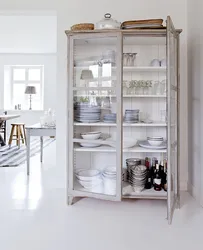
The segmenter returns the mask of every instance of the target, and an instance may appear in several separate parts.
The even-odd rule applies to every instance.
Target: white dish
[[[153,59],[151,62],[151,66],[154,67],[160,67],[160,61],[157,59]]]
[[[95,178],[98,179],[100,177],[101,173],[99,170],[95,169],[82,169],[84,170],[80,170],[75,173],[77,174],[75,174],[78,179],[84,181],[91,181],[95,179]]]
[[[98,139],[101,135],[101,132],[90,132],[86,133],[81,133],[81,137],[86,140],[94,140]]]
[[[148,140],[153,140],[156,141],[154,140],[159,141],[163,141],[163,137],[155,136],[153,137],[147,137]]]
[[[101,121],[99,120],[88,120],[76,119],[76,121],[83,123],[95,123]]]
[[[146,148],[149,149],[153,149],[157,150],[162,149],[166,149],[167,147],[167,145],[165,141],[163,142],[162,143],[160,146],[153,146],[148,143],[148,141],[139,141],[139,143],[138,143],[140,147]]]
[[[91,189],[97,186],[102,184],[102,182],[103,182],[101,178],[99,178],[93,181],[86,181],[78,180],[79,183],[86,189]]]
[[[101,144],[93,143],[80,143],[80,146],[83,147],[92,148],[101,146]]]
[[[147,140],[150,145],[153,146],[159,146],[164,142],[162,140],[158,141],[159,140]]]

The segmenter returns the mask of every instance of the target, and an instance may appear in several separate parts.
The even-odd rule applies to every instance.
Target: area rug
[[[13,144],[10,149],[9,146],[5,145],[7,146],[0,147],[0,167],[18,167],[18,166],[26,161],[26,147],[23,143],[23,145],[21,145],[20,150],[13,142]],[[30,157],[34,156],[40,152],[40,140],[41,139],[37,138],[32,137],[30,143]],[[44,137],[44,141],[43,145],[44,149],[46,147],[55,141],[55,139],[53,138],[48,137]]]

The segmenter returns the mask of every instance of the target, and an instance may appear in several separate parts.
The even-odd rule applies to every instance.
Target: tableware
[[[92,148],[101,146],[101,144],[97,143],[83,143],[85,142],[79,144],[81,145],[79,146],[83,147]]]
[[[144,187],[146,182],[147,174],[147,167],[143,165],[136,165],[129,167],[128,172],[129,170],[128,181],[132,187],[139,191],[143,190]]]
[[[99,106],[91,105],[87,102],[83,103],[81,102],[79,103],[75,103],[74,106],[74,119],[79,122],[86,123],[90,123],[99,122],[100,120],[101,112],[101,108]]]
[[[152,67],[160,67],[160,63],[159,59],[153,59],[150,64]]]
[[[103,19],[96,23],[95,28],[96,29],[120,29],[120,27],[121,23],[111,18],[111,14],[109,13],[107,13],[105,14]]]
[[[166,67],[166,59],[162,59],[160,63],[161,65],[161,67]]]
[[[104,192],[107,194],[111,195],[115,195],[116,193],[116,178],[117,174],[116,167],[114,166],[110,166],[105,168],[102,174],[104,186]]]
[[[139,109],[134,109],[136,110],[125,110],[124,121],[124,122],[129,123],[134,123],[139,122]]]
[[[151,137],[147,137],[147,139],[157,141],[163,141],[163,137],[159,136],[153,136]]]
[[[99,177],[101,174],[101,172],[99,170],[95,169],[84,169],[77,171],[75,174],[78,179],[84,181],[89,181]]]
[[[147,140],[148,142],[151,146],[160,146],[163,142],[163,140],[158,141],[160,140],[151,140],[149,139]]]
[[[92,181],[86,181],[78,180],[79,183],[86,189],[92,189],[102,184],[103,180],[100,178],[97,179]]]
[[[163,141],[161,145],[157,146],[154,146],[150,145],[148,141],[146,140],[144,141],[140,141],[138,142],[139,146],[144,148],[157,150],[166,149],[167,147],[166,141]]]
[[[101,132],[89,132],[87,133],[82,133],[80,134],[83,139],[90,140],[94,140],[98,139],[101,135]]]

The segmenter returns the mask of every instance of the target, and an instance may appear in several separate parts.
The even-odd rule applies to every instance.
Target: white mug
[[[154,67],[160,67],[160,61],[157,59],[153,59],[151,62],[151,66]]]
[[[166,59],[162,59],[161,62],[161,67],[166,67]]]

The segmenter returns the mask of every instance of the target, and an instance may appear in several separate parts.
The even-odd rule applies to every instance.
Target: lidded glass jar
[[[100,21],[96,23],[95,28],[96,29],[120,29],[121,23],[111,18],[111,14],[110,13],[106,13],[104,16],[104,18]]]

